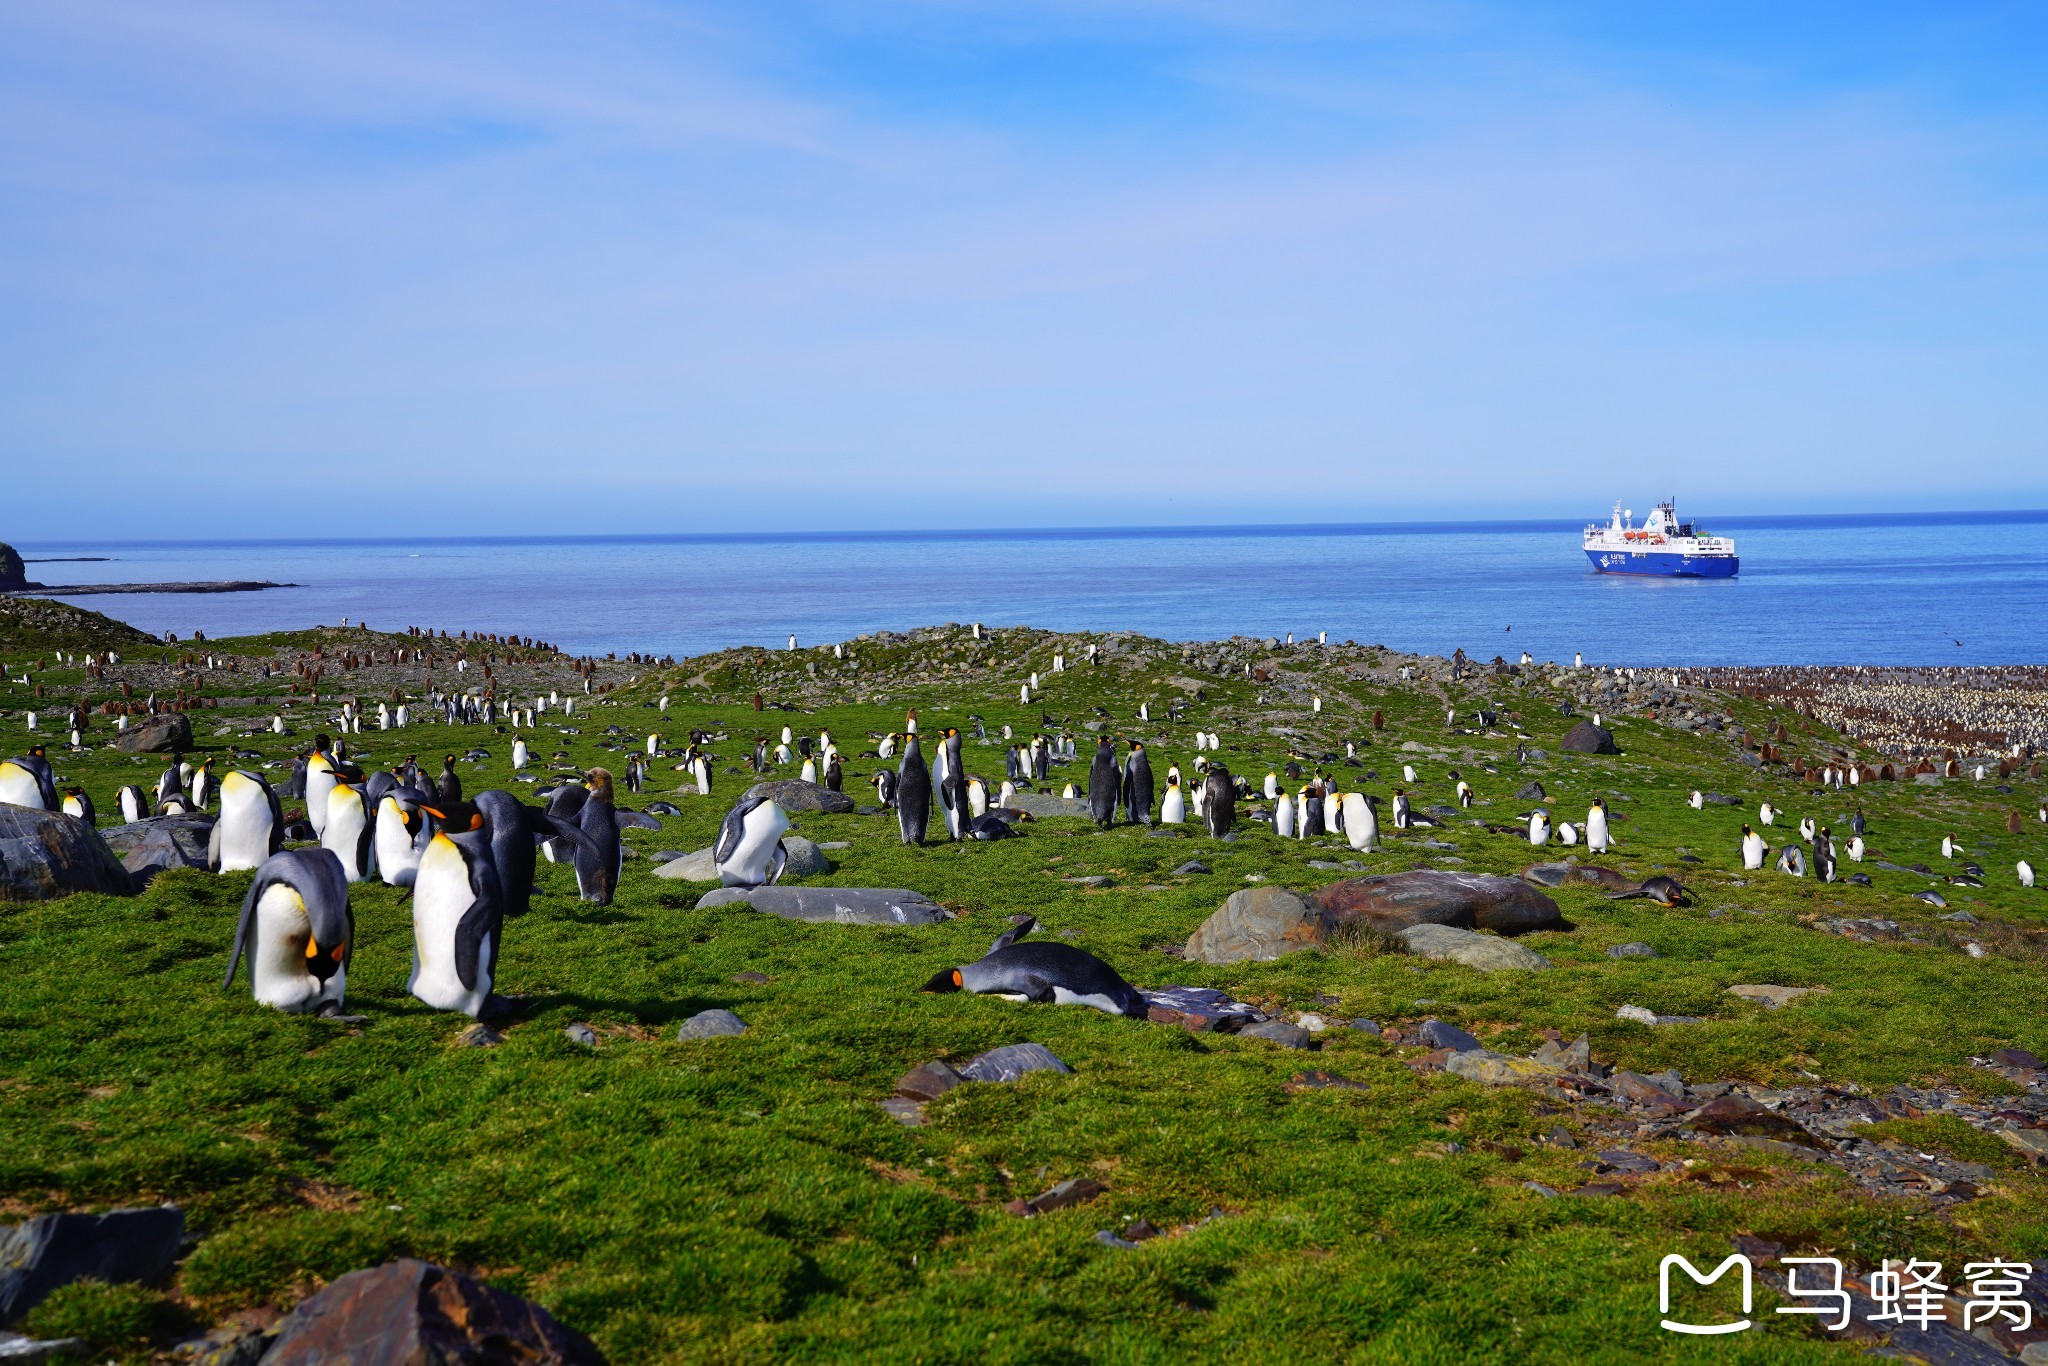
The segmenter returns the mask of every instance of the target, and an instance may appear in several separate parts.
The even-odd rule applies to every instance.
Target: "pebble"
[[[1523,1183],[1523,1187],[1545,1198],[1557,1198],[1561,1193],[1546,1185],[1532,1180]]]
[[[1298,1017],[1296,1022],[1304,1029],[1312,1033],[1324,1032],[1330,1027],[1328,1022],[1322,1015],[1314,1013],[1304,1013]]]
[[[595,1047],[598,1041],[595,1031],[588,1024],[572,1023],[563,1030],[564,1036],[574,1043],[587,1047]]]
[[[682,1023],[677,1036],[679,1041],[685,1041],[715,1037],[732,1036],[744,1033],[748,1027],[735,1013],[719,1008],[714,1008],[699,1013]]]
[[[1476,1050],[1482,1047],[1476,1037],[1461,1029],[1440,1020],[1426,1020],[1420,1027],[1420,1037],[1430,1048],[1447,1048],[1460,1053]]]
[[[1212,870],[1205,864],[1198,860],[1189,860],[1173,870],[1173,875],[1196,875],[1209,874]]]
[[[1661,956],[1648,944],[1639,942],[1633,942],[1612,946],[1607,949],[1607,956],[1618,959],[1627,958],[1657,958]]]
[[[1974,925],[1979,923],[1976,917],[1966,910],[1959,910],[1936,917],[1940,920]]]
[[[1656,1014],[1648,1009],[1630,1004],[1624,1004],[1616,1010],[1616,1018],[1654,1025],[1657,1023],[1658,1018]]]
[[[1279,1020],[1267,1020],[1247,1026],[1240,1031],[1240,1036],[1262,1039],[1287,1048],[1304,1049],[1310,1046],[1312,1036],[1308,1030],[1294,1024]]]
[[[1807,988],[1770,985],[1736,985],[1727,988],[1727,993],[1763,1004],[1770,1009],[1778,1009],[1808,994],[1827,993],[1830,989],[1824,986]]]
[[[731,979],[734,983],[742,984],[765,985],[771,980],[766,974],[756,971],[744,971],[733,975]]]
[[[1365,1018],[1358,1018],[1349,1022],[1351,1029],[1377,1036],[1382,1035],[1382,1029],[1376,1022]]]

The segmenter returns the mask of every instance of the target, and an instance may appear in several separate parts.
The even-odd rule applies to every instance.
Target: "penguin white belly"
[[[746,831],[734,855],[718,867],[722,884],[728,886],[758,886],[767,882],[773,870],[772,865],[773,852],[779,846],[781,830],[774,828],[775,822],[763,821],[758,824],[750,818],[746,823]]]
[[[483,936],[472,988],[464,988],[458,971],[456,933],[459,924],[474,900],[467,867],[458,851],[435,843],[423,855],[414,887],[415,963],[408,991],[433,1008],[477,1014],[493,986],[485,965],[491,961],[490,936]]]
[[[120,808],[124,822],[133,823],[144,818],[144,812],[138,797],[137,790],[132,787],[124,787],[119,794]]]
[[[253,801],[239,801],[223,811],[218,823],[220,834],[220,872],[243,871],[256,869],[269,856],[270,834],[270,814],[267,803],[258,791]]]
[[[375,837],[376,858],[382,881],[391,886],[410,886],[415,881],[420,854],[415,848],[415,837],[406,827],[402,816],[391,807],[388,801],[380,806]]]
[[[335,778],[332,770],[314,770],[309,768],[306,776],[304,793],[308,820],[317,835],[324,833],[328,815],[328,799],[335,785]]]
[[[1590,851],[1603,852],[1608,848],[1608,829],[1606,817],[1596,809],[1588,817],[1585,828],[1586,844]]]
[[[43,809],[42,795],[35,774],[14,764],[0,764],[0,802],[38,810]]]
[[[331,808],[325,828],[321,833],[321,846],[334,852],[340,860],[350,883],[363,881],[369,870],[359,866],[361,839],[365,827],[360,801],[348,804],[336,804],[336,808]]]
[[[1346,793],[1343,804],[1343,820],[1347,841],[1354,850],[1361,851],[1375,848],[1378,841],[1377,820],[1362,793]]]
[[[310,921],[298,892],[281,883],[271,886],[257,902],[255,931],[256,943],[251,954],[252,992],[256,1001],[288,1013],[302,1013],[314,1010],[328,1000],[340,1005],[345,991],[346,968],[340,968],[324,983],[307,971],[306,946],[311,933]]]
[[[1162,805],[1161,822],[1169,824],[1185,823],[1186,805],[1180,790],[1176,788],[1168,792]]]
[[[1122,1015],[1121,1009],[1106,996],[1098,993],[1083,994],[1074,992],[1065,987],[1054,985],[1053,990],[1054,1004],[1088,1006],[1115,1015]]]

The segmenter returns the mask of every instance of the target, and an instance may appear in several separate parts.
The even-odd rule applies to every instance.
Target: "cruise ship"
[[[1740,570],[1733,540],[1705,535],[1692,523],[1679,521],[1671,499],[1658,504],[1640,527],[1633,525],[1633,512],[1616,503],[1609,524],[1588,524],[1582,544],[1595,572],[1634,575],[1715,578],[1734,577]]]

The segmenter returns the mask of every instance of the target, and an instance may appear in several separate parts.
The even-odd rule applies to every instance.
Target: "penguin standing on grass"
[[[83,820],[89,825],[96,827],[97,823],[96,810],[90,796],[81,788],[73,786],[63,789],[61,809],[64,814]]]
[[[1202,817],[1208,834],[1213,838],[1220,838],[1229,832],[1235,820],[1235,786],[1229,770],[1221,763],[1209,764],[1202,786]]]
[[[492,996],[503,925],[503,902],[486,823],[476,807],[451,804],[438,810],[445,828],[432,836],[422,854],[413,885],[414,959],[406,990],[415,997],[435,1009],[459,1011],[477,1019],[497,1003]]]
[[[1148,754],[1142,741],[1134,738],[1129,741],[1129,750],[1123,766],[1123,802],[1126,821],[1131,824],[1150,824],[1154,785]]]
[[[896,785],[896,805],[902,842],[907,845],[923,845],[927,834],[932,796],[931,774],[923,758],[916,732],[906,733],[902,759],[899,766]]]
[[[1587,815],[1584,829],[1586,845],[1590,852],[1606,852],[1610,844],[1608,814],[1603,797],[1596,797]]]
[[[247,954],[254,1000],[288,1013],[340,1013],[352,951],[353,923],[349,905],[348,880],[337,856],[325,849],[300,849],[274,853],[261,864],[243,903],[223,989],[232,985],[243,954]]]
[[[326,823],[321,832],[320,846],[334,852],[340,860],[349,882],[363,881],[374,870],[374,827],[361,789],[347,782],[336,782],[328,795]]]
[[[1088,793],[1088,804],[1091,817],[1100,828],[1107,830],[1113,824],[1122,786],[1122,777],[1109,738],[1100,739],[1091,763]]]
[[[949,727],[943,734],[940,749],[944,762],[944,772],[939,791],[949,838],[955,840],[964,838],[973,819],[962,752],[962,738],[958,729]]]

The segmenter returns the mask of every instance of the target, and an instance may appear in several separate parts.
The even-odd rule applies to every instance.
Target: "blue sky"
[[[0,536],[514,533],[1227,522],[1585,514],[1671,492],[1700,512],[2048,506],[2048,16],[2026,5],[1350,4],[1236,0],[724,4],[465,1],[0,3]]]

